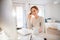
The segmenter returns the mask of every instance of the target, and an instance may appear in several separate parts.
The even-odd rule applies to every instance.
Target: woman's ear
[[[28,16],[29,20],[31,17],[30,13]]]

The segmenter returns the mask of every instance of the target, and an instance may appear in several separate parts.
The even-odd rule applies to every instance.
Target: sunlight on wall
[[[16,11],[17,21],[17,27],[23,27],[23,7],[18,6],[16,7]]]
[[[15,17],[16,17],[16,13],[13,7],[12,12],[12,16]]]

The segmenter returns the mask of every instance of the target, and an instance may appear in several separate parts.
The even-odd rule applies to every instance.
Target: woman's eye
[[[37,11],[35,10],[31,11],[33,12]]]
[[[32,11],[35,12],[35,10]]]

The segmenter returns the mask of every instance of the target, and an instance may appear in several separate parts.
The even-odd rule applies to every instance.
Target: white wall
[[[1,26],[3,29],[7,34],[10,38],[10,40],[17,40],[17,33],[16,26],[15,19],[12,14],[12,1],[10,0],[2,0],[1,3],[1,18],[0,19],[1,19],[0,23],[1,21]]]
[[[60,4],[48,4],[47,6],[46,4],[45,11],[45,17],[48,18],[49,17],[55,20],[56,20],[60,21]]]
[[[29,4],[27,3],[34,4],[35,4],[39,5],[37,4],[42,5],[46,6],[45,9],[45,17],[48,18],[46,17],[51,17],[51,18],[56,20],[60,20],[60,0],[36,0],[38,1],[34,0],[25,0],[27,1],[23,0],[17,0],[19,1],[13,0],[14,2],[19,3],[25,3],[26,1],[27,6],[26,4],[26,9],[27,11],[28,9],[27,14],[29,10]],[[54,4],[55,1],[59,2],[57,3],[59,4]]]

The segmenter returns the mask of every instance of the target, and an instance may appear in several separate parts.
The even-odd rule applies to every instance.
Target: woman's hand
[[[28,15],[28,18],[31,19],[31,15]]]
[[[39,31],[40,34],[42,32],[42,28],[40,27],[38,31]]]

